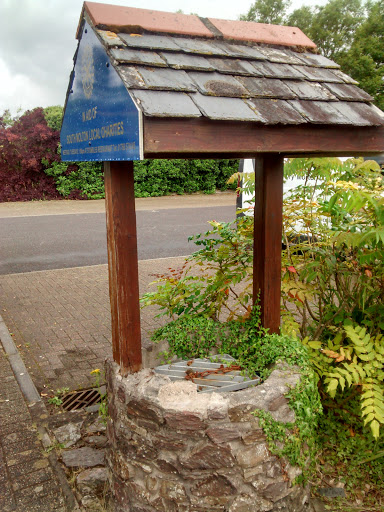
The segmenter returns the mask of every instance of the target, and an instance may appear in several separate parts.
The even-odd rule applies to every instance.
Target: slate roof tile
[[[301,72],[299,67],[295,67],[291,65],[281,63],[263,62],[258,63],[254,62],[253,64],[256,69],[262,70],[262,75],[268,78],[291,79],[304,79],[305,75]]]
[[[350,84],[344,84],[326,83],[325,86],[337,97],[341,100],[352,101],[373,101],[373,98],[367,93],[354,85]]]
[[[184,51],[188,53],[207,55],[218,55],[227,56],[225,49],[220,47],[220,44],[215,44],[214,42],[197,39],[177,38],[173,38],[174,42]]]
[[[123,41],[119,38],[117,34],[111,31],[99,30],[96,31],[96,32],[102,40],[104,44],[108,47],[124,46],[125,45]]]
[[[259,51],[263,54],[266,59],[271,62],[279,63],[296,64],[301,65],[302,61],[298,55],[291,51],[287,49],[282,50],[274,48],[268,47],[259,47]]]
[[[334,102],[316,101],[307,101],[298,100],[294,101],[290,101],[291,106],[311,123],[316,124],[343,125],[354,124],[336,108]]]
[[[337,63],[319,54],[307,53],[298,53],[298,58],[303,61],[306,65],[317,67],[321,67],[338,69],[341,67]]]
[[[246,97],[250,95],[241,83],[232,76],[220,74],[215,72],[214,73],[196,72],[188,72],[188,75],[197,86],[199,90],[202,94],[215,96],[230,97]]]
[[[252,106],[250,107],[265,120],[265,124],[275,125],[276,124],[292,124],[294,125],[306,123],[306,119],[285,100],[252,98],[246,101]]]
[[[370,115],[372,115],[372,118],[375,118],[375,121],[373,121],[379,123],[377,124],[384,124],[384,112],[374,105],[372,104],[369,105],[370,109]],[[354,106],[356,109],[356,104]]]
[[[293,80],[287,80],[285,83],[293,93],[295,93],[297,97],[303,100],[322,100],[337,101],[337,97],[332,94],[330,90],[325,86],[328,84],[322,84],[314,82]]]
[[[217,72],[218,71],[221,73],[225,73],[233,75],[240,75],[259,76],[261,77],[265,75],[262,70],[258,70],[256,66],[253,66],[251,62],[246,60],[217,58],[208,58],[209,62]]]
[[[164,52],[160,54],[162,58],[166,61],[169,66],[175,69],[187,69],[191,70],[214,71],[215,67],[210,63],[208,59],[202,56],[182,53]]]
[[[220,120],[257,121],[262,122],[266,122],[262,117],[251,109],[243,100],[238,98],[218,97],[207,96],[197,93],[190,96],[192,99],[202,113],[207,117],[211,119]]]
[[[259,60],[263,61],[267,60],[266,56],[261,52],[261,48],[260,47],[256,48],[255,46],[243,45],[245,44],[241,45],[236,45],[236,47],[240,49],[244,53],[244,57],[250,59]]]
[[[339,83],[343,81],[340,77],[335,74],[332,70],[324,68],[305,66],[300,66],[302,67],[297,66],[297,69],[309,80],[317,82],[332,82]]]
[[[147,34],[130,34],[118,33],[119,37],[130,47],[157,50],[180,51],[180,47],[175,43],[171,37],[165,35]]]
[[[110,50],[110,51],[113,58],[120,62],[136,64],[150,65],[155,66],[166,67],[167,65],[165,61],[156,53],[152,51],[142,51],[134,49],[124,48],[114,48]]]
[[[276,79],[260,78],[238,77],[238,79],[244,86],[248,90],[251,97],[269,98],[282,99],[293,99],[297,97],[296,94],[291,91],[283,81]]]
[[[139,73],[136,67],[132,66],[121,66],[123,65],[117,67],[117,70],[127,88],[129,89],[146,88],[146,85],[142,77]]]
[[[180,117],[193,118],[202,116],[201,115],[200,111],[195,105],[191,98],[188,94],[176,92],[139,90],[132,90],[130,92],[133,97],[146,115],[156,117]]]
[[[252,58],[258,60],[265,60],[265,57],[257,48],[250,46],[242,44],[232,44],[222,41],[217,41],[216,44],[217,45],[226,52],[227,55],[233,57],[238,57],[247,59]]]
[[[359,83],[351,77],[342,72],[341,70],[337,69],[333,69],[332,72],[333,74],[339,78],[340,78],[340,83],[342,83],[342,82],[356,85]]]
[[[384,113],[377,108],[373,105],[363,103],[351,102],[340,102],[334,104],[334,106],[341,112],[343,116],[348,117],[350,124],[358,126],[379,126],[384,124]]]
[[[189,78],[186,72],[182,70],[167,69],[161,68],[148,68],[140,67],[139,72],[143,79],[147,88],[150,89],[184,91],[195,91],[196,88]]]

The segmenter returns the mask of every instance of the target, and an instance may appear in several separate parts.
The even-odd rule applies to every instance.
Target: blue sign
[[[139,119],[140,113],[125,87],[120,77],[110,62],[109,58],[93,29],[85,22],[76,57],[74,71],[71,78],[72,82],[69,88],[61,132],[61,156],[63,161],[97,161],[140,160],[140,126]]]

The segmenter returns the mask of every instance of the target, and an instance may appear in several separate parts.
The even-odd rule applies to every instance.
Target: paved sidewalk
[[[0,511],[5,512],[15,511],[20,512],[65,512],[64,502],[58,482],[52,469],[48,458],[39,439],[28,408],[4,351],[0,347],[0,373],[1,377],[0,396]]]
[[[57,215],[91,213],[98,213],[105,212],[105,199],[85,201],[71,200],[35,201],[27,202],[8,202],[0,203],[0,218],[4,218],[26,216]],[[137,211],[183,208],[191,208],[221,206],[228,206],[236,204],[236,194],[232,191],[226,191],[208,195],[203,194],[181,195],[174,195],[158,197],[136,198],[135,205]]]
[[[92,386],[93,382],[90,371],[96,368],[102,368],[105,358],[111,355],[111,327],[107,265],[93,266],[5,275],[0,277],[1,314],[11,333],[14,341],[39,392],[66,387],[73,389]],[[155,274],[164,273],[171,266],[180,267],[184,261],[184,257],[139,261],[140,294],[156,289],[150,283],[156,278]],[[144,365],[154,364],[151,349],[150,336],[156,326],[161,325],[161,320],[154,317],[157,312],[153,307],[143,309],[141,313],[142,343],[144,350]]]

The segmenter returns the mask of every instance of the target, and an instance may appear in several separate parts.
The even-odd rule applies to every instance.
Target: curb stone
[[[46,428],[43,424],[43,420],[48,417],[48,412],[32,380],[6,325],[0,314],[0,339],[3,349],[12,369],[14,376],[27,403],[33,424],[37,431],[44,450],[53,445]],[[56,454],[53,450],[48,456],[51,467],[60,485],[66,507],[69,512],[75,512],[80,511],[80,509],[73,492],[67,481],[66,476],[58,461]]]

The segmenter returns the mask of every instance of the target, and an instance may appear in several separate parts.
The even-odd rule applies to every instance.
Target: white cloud
[[[69,77],[72,67],[72,58],[76,48],[75,34],[82,7],[82,0],[0,0],[0,17],[2,24],[0,35],[0,113],[5,107],[15,111],[20,105],[23,109],[64,103]],[[213,17],[227,19],[238,19],[239,15],[248,11],[253,0],[239,0],[235,2],[227,0],[145,0],[104,0],[104,3],[124,5],[135,7],[173,12],[181,8],[186,15],[192,12],[205,17]],[[303,3],[312,4],[317,0],[293,0],[294,8]]]
[[[14,115],[20,107],[22,111],[39,106],[49,106],[54,100],[54,95],[53,91],[42,88],[26,75],[11,72],[4,61],[0,59],[0,113],[9,108]],[[62,103],[60,101],[55,103]]]

